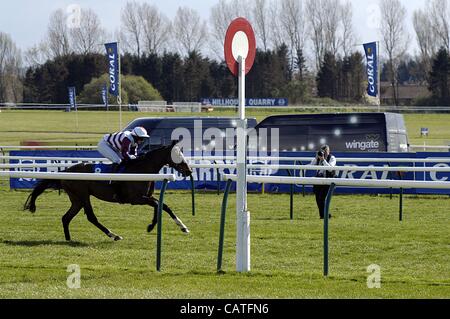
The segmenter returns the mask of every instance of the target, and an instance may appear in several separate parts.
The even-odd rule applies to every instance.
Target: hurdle
[[[159,202],[157,213],[157,223],[158,221],[157,232],[156,271],[161,272],[162,247],[162,216],[164,197],[169,182],[174,182],[177,177],[173,174],[107,174],[85,173],[57,173],[35,172],[17,172],[12,171],[8,172],[0,172],[0,177],[19,178],[31,178],[51,180],[68,180],[91,181],[105,181],[140,182],[151,182],[162,181],[163,183],[160,191]]]
[[[403,181],[381,180],[367,180],[335,179],[292,177],[268,176],[257,176],[247,175],[247,183],[266,183],[281,184],[326,185],[330,186],[325,202],[323,242],[323,273],[325,277],[329,275],[329,219],[330,203],[336,187],[356,186],[372,188],[383,188],[390,187],[402,189],[409,188],[442,189],[450,189],[450,182]],[[222,204],[221,215],[221,220],[218,252],[217,271],[222,272],[222,263],[224,239],[227,202],[231,183],[237,180],[237,175],[226,174],[222,177],[227,181],[227,187]]]

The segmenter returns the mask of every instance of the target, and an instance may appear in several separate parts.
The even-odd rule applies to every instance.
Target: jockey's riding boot
[[[116,181],[117,182],[113,182],[111,185],[113,189],[115,194],[115,198],[120,204],[124,204],[126,201],[124,200],[124,196],[123,196],[121,187],[120,183]]]
[[[118,172],[120,166],[121,165],[117,163],[113,163],[111,167],[111,173],[113,174]]]
[[[114,181],[110,182],[115,194],[115,198],[120,204],[124,204],[125,202],[122,195],[120,182],[116,181]],[[114,174],[118,173],[121,168],[121,164],[115,163],[112,164],[111,173]]]

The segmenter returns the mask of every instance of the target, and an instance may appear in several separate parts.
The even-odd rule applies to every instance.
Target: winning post
[[[245,77],[253,65],[256,53],[256,39],[252,28],[249,22],[244,18],[236,18],[230,25],[226,33],[224,49],[225,49],[225,58],[230,71],[239,78],[239,117],[237,123],[237,174],[238,176],[236,194],[237,233],[236,252],[236,268],[237,272],[246,272],[250,271],[250,213],[247,208],[247,123],[245,111],[246,102],[245,95]]]

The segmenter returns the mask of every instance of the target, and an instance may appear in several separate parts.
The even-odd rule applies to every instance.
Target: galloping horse
[[[83,208],[89,222],[97,227],[109,237],[116,241],[124,239],[113,233],[99,222],[94,213],[90,200],[90,195],[104,201],[114,203],[118,203],[115,189],[110,182],[67,180],[42,180],[38,184],[28,198],[24,206],[24,210],[30,210],[33,214],[36,210],[36,200],[45,190],[50,188],[57,189],[63,189],[69,197],[72,205],[62,219],[63,226],[66,240],[71,241],[69,229],[69,225],[72,220],[79,212]],[[126,164],[123,173],[134,174],[158,174],[163,167],[167,165],[181,173],[184,177],[191,176],[192,172],[176,142],[170,146],[164,147],[147,153],[132,161]],[[152,223],[147,228],[148,232],[151,232],[157,224],[157,209],[160,203],[152,196],[155,186],[154,182],[120,182],[121,204],[125,203],[133,205],[148,205],[154,208],[154,215]],[[93,173],[95,164],[77,164],[66,170],[66,172],[79,173]],[[163,204],[163,210],[168,213],[183,232],[189,233],[188,229],[166,204]]]

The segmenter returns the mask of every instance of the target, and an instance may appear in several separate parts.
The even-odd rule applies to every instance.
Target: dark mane
[[[147,161],[151,158],[156,154],[168,149],[170,146],[165,145],[167,146],[162,146],[158,148],[145,153],[144,154],[139,156],[139,157],[132,162],[136,163],[139,163],[143,161]]]

